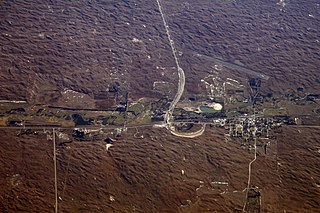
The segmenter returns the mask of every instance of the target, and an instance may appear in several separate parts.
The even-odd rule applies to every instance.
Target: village
[[[317,102],[320,98],[320,94],[308,94],[301,87],[294,93],[286,94],[281,97],[273,97],[271,93],[261,94],[262,81],[258,78],[249,78],[246,86],[235,80],[229,79],[222,83],[217,83],[217,78],[212,77],[210,84],[207,79],[203,80],[210,95],[206,96],[192,96],[180,102],[174,110],[172,117],[173,128],[182,133],[192,131],[202,125],[225,129],[225,140],[246,141],[251,141],[255,138],[263,138],[266,142],[262,144],[266,155],[268,143],[276,138],[274,132],[279,132],[282,125],[318,125],[319,110]],[[170,100],[167,96],[155,101],[149,102],[145,101],[128,103],[128,91],[116,82],[109,85],[108,90],[99,94],[94,98],[100,103],[104,102],[105,109],[83,108],[72,108],[65,106],[51,106],[43,105],[31,106],[24,102],[9,102],[1,101],[0,106],[0,124],[1,128],[11,127],[20,129],[18,134],[34,134],[33,129],[45,128],[68,129],[70,135],[61,137],[65,143],[73,140],[84,141],[105,141],[107,145],[114,143],[117,137],[128,128],[134,128],[144,126],[161,126],[164,121],[164,116],[169,106]],[[117,129],[116,133],[112,137],[102,134],[104,129]],[[299,114],[300,107],[304,108],[304,114]],[[73,92],[73,99],[78,95]],[[249,142],[248,148],[250,152],[251,146]]]

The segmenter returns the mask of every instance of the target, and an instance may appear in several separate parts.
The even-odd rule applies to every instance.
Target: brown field
[[[137,139],[134,135],[137,130],[131,129],[122,135],[107,152],[103,142],[73,142],[64,147],[57,144],[58,204],[60,212],[235,212],[242,209],[245,201],[245,194],[243,190],[246,186],[248,175],[248,162],[253,159],[253,154],[240,147],[241,142],[225,141],[221,130],[213,128],[208,128],[203,136],[195,139],[182,139],[168,134],[164,129],[144,128],[138,130],[143,139]],[[253,164],[252,179],[252,184],[260,188],[262,195],[262,212],[317,212],[320,200],[319,183],[320,178],[318,158],[320,145],[318,128],[305,128],[289,127],[284,129],[278,140],[271,143],[265,156],[262,150]],[[1,130],[1,181],[2,189],[0,193],[1,203],[1,208],[10,212],[24,212],[29,211],[52,212],[54,204],[54,193],[53,148],[52,141],[47,141],[45,136],[16,136],[15,131]],[[217,182],[224,182],[229,184],[222,184]]]
[[[43,103],[70,107],[69,99],[78,107],[82,105],[94,108],[94,97],[107,89],[109,84],[116,81],[129,92],[130,101],[158,99],[167,94],[171,99],[175,94],[178,75],[156,1],[135,0],[131,1],[97,0],[64,1],[34,0],[0,0],[0,100],[24,100],[32,104]],[[248,177],[248,165],[254,155],[241,145],[242,141],[225,141],[223,129],[207,128],[204,135],[194,139],[179,138],[171,135],[164,129],[148,128],[130,129],[120,137],[107,152],[103,141],[88,142],[73,142],[64,146],[57,146],[58,204],[59,212],[186,212],[190,213],[217,212],[241,212],[245,203],[245,189]],[[309,92],[320,92],[320,40],[320,6],[317,0],[300,1],[288,0],[283,8],[277,1],[250,0],[246,1],[204,0],[199,1],[163,0],[164,9],[186,78],[185,97],[207,94],[201,79],[217,73],[223,79],[229,77],[245,82],[248,75],[225,67],[217,71],[213,62],[195,57],[195,53],[220,58],[225,61],[241,63],[246,67],[271,77],[268,81],[264,81],[262,90],[280,94],[302,87]],[[259,147],[259,156],[252,166],[252,184],[258,187],[261,193],[260,212],[318,212],[320,204],[320,141],[319,128],[284,127],[281,133],[277,133],[277,140],[271,142],[267,154]],[[0,212],[54,212],[55,194],[54,186],[53,143],[44,135],[16,135],[18,130],[0,129]],[[258,212],[254,199],[248,208],[251,212]],[[100,101],[97,107],[102,108],[112,105],[108,101]],[[157,91],[153,86],[154,82],[166,82],[157,87],[164,91]],[[74,91],[64,95],[65,90]],[[0,127],[5,121],[0,118]]]

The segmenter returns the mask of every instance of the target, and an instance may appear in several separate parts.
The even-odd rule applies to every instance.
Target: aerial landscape
[[[184,213],[234,212],[273,213],[319,212],[320,206],[320,2],[316,0],[301,1],[295,0],[249,1],[229,0],[151,0],[74,0],[70,1],[32,0],[0,0],[0,212],[45,212]]]

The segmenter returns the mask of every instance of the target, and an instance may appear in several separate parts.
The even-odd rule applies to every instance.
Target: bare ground
[[[212,128],[206,130],[205,135],[195,139],[183,139],[170,135],[163,129],[139,129],[143,139],[137,139],[133,137],[136,130],[132,129],[122,135],[107,152],[103,142],[74,142],[65,147],[57,146],[58,170],[58,181],[59,211],[64,212],[234,212],[242,209],[245,202],[245,194],[242,190],[246,188],[248,173],[248,163],[254,158],[247,150],[241,148],[239,142],[224,140],[221,130]],[[252,179],[252,184],[261,188],[262,212],[316,212],[319,205],[319,165],[318,161],[320,144],[317,129],[300,129],[309,136],[303,136],[298,132],[299,128],[284,128],[283,136],[270,146],[270,150],[266,156],[258,156],[257,161],[253,164]],[[53,148],[51,141],[47,141],[44,136],[16,136],[14,131],[1,130],[1,181],[2,189],[0,193],[1,207],[9,212],[52,212],[54,203]]]

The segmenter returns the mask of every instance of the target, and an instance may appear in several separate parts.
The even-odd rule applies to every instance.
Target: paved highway
[[[177,68],[179,81],[178,82],[178,87],[177,92],[174,98],[169,107],[169,108],[164,117],[165,125],[166,123],[166,128],[174,135],[181,137],[193,138],[202,135],[205,129],[205,124],[203,124],[202,128],[198,131],[191,133],[182,133],[176,132],[174,126],[173,126],[171,121],[172,119],[172,115],[175,107],[179,101],[184,91],[185,85],[185,74],[179,63],[175,46],[170,33],[169,27],[165,18],[165,17],[161,3],[161,0],[157,0],[158,7],[161,14],[162,19],[170,45],[172,52],[176,65]]]

